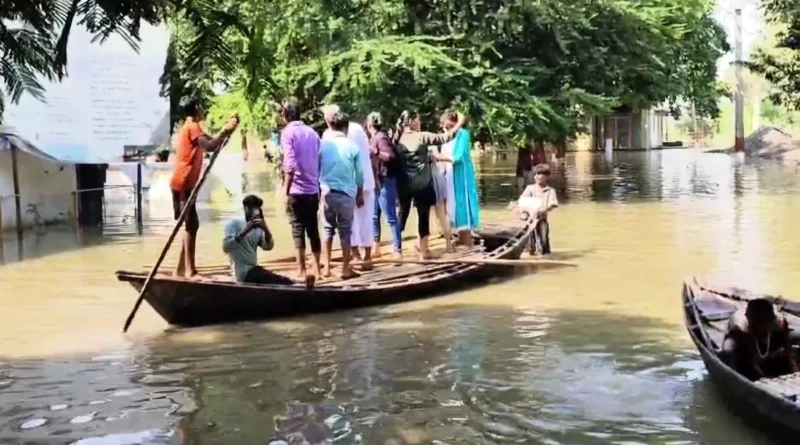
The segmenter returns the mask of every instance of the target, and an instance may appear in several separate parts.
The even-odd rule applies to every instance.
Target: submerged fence
[[[89,225],[119,222],[142,222],[142,190],[134,185],[111,185],[100,188],[83,189],[70,192],[49,194],[38,194],[24,193],[0,196],[0,234],[11,230],[21,231],[59,224],[69,224],[79,227]]]

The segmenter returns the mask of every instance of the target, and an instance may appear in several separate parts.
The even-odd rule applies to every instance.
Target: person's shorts
[[[355,209],[356,205],[355,198],[343,192],[332,190],[324,194],[323,204],[324,226],[325,240],[332,239],[338,228],[341,243],[349,247],[352,234],[352,229]]]
[[[290,223],[292,228],[292,236],[294,243],[296,249],[305,248],[305,239],[307,234],[311,244],[312,252],[320,252],[318,221],[319,199],[319,194],[314,194],[290,195],[288,198],[288,206]]]
[[[172,190],[172,196],[174,216],[175,220],[178,220],[183,209],[187,204],[190,192]],[[192,202],[184,221],[186,232],[196,233],[199,228],[199,218],[197,213],[195,204]]]

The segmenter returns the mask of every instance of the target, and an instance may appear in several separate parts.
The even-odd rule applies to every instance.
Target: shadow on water
[[[491,444],[718,443],[719,438],[736,437],[739,444],[765,444],[738,422],[720,422],[717,416],[725,414],[714,396],[703,391],[705,374],[695,353],[665,340],[670,327],[655,318],[625,316],[604,311],[516,309],[458,304],[420,311],[416,310],[387,313],[380,310],[365,310],[270,324],[244,324],[187,330],[176,329],[138,346],[132,355],[114,353],[66,361],[8,361],[0,365],[0,442],[104,444],[117,443],[266,444],[273,440],[313,444]]]

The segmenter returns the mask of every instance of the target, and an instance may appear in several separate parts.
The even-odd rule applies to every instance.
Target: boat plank
[[[776,394],[786,397],[794,398],[800,395],[800,373],[794,373],[774,378],[767,378],[761,379],[756,382],[757,386],[764,388]]]

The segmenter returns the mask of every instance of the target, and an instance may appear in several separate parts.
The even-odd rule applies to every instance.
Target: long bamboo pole
[[[409,264],[432,265],[452,264],[455,265],[461,264],[470,265],[491,265],[502,266],[519,267],[543,265],[559,265],[563,266],[578,267],[577,263],[565,261],[544,259],[502,259],[480,258],[465,258],[459,259],[434,259],[424,260],[402,259],[378,259],[373,261],[373,264]]]
[[[196,200],[199,190],[207,178],[213,166],[222,150],[228,142],[227,136],[210,158],[209,164],[202,174],[192,191],[176,222],[176,223],[158,259],[151,270],[143,285],[138,298],[124,325],[123,332],[127,331],[135,316],[142,302],[150,283],[157,272],[181,226],[185,220],[189,210]]]

